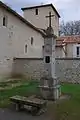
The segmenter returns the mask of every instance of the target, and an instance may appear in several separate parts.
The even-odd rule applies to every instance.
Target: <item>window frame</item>
[[[35,38],[31,37],[31,45],[33,45],[34,39]]]
[[[3,16],[3,20],[2,23],[3,21],[3,26],[6,27],[7,27],[8,21],[8,19],[6,15]]]
[[[73,47],[73,57],[78,58],[80,58],[80,44],[74,44]],[[79,55],[77,55],[77,47],[79,47]]]
[[[26,43],[25,48],[25,53],[29,52],[28,51],[28,47]]]
[[[76,49],[76,54],[78,58],[80,55],[80,46],[77,46]]]
[[[35,14],[38,15],[39,13],[39,11],[37,7],[35,10]]]

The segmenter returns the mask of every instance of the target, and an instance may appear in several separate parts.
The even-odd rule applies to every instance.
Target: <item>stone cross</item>
[[[52,13],[50,12],[49,11],[49,16],[46,16],[46,18],[49,18],[49,27],[51,27],[51,18],[55,16],[50,14]]]
[[[44,99],[51,99],[55,100],[59,98],[61,92],[60,91],[60,86],[59,86],[55,72],[55,62],[56,64],[55,57],[55,50],[56,40],[56,36],[54,34],[53,27],[52,29],[51,22],[51,17],[55,16],[50,14],[52,13],[50,12],[49,11],[49,16],[45,16],[48,17],[49,17],[49,26],[46,30],[46,35],[44,39],[44,49],[43,53],[44,51],[44,57],[43,55],[44,61],[44,69],[46,72],[46,73],[41,79],[41,83],[40,87],[41,93]]]

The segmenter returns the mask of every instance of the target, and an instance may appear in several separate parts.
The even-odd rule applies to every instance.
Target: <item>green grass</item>
[[[78,84],[62,84],[61,89],[62,87],[62,95],[63,93],[66,94],[66,93],[71,95],[71,98],[70,99],[62,100],[59,101],[48,106],[48,114],[51,118],[51,120],[54,120],[54,116],[55,116],[55,120],[80,120],[80,85]],[[29,81],[27,82],[23,82],[26,84],[22,84],[20,87],[16,87],[8,90],[4,90],[0,91],[0,107],[6,107],[10,104],[9,97],[16,95],[28,96],[31,95],[38,94],[40,93],[38,87],[37,89],[38,83],[33,81],[29,82]]]
[[[21,83],[19,84],[25,84],[26,82],[26,84],[30,82],[31,81],[26,81],[26,79],[20,79],[16,80],[18,79],[12,79],[14,80],[0,82],[0,87],[3,88],[7,87],[11,87],[12,83],[14,85]]]
[[[29,82],[28,85],[26,81],[25,84],[18,87],[13,88],[8,90],[1,90],[0,93],[0,107],[3,107],[1,108],[6,107],[7,107],[10,102],[9,99],[11,96],[18,95],[27,96],[35,94],[38,94],[38,87],[37,89],[38,83],[36,82]]]
[[[63,93],[67,93],[71,95],[71,98],[68,100],[63,100],[60,102],[56,104],[55,105],[56,116],[56,120],[80,120],[80,85],[78,84],[63,84],[62,87],[62,91]]]

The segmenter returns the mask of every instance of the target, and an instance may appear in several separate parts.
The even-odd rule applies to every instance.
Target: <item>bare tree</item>
[[[60,32],[59,30],[60,36],[63,35],[67,36],[68,35],[80,35],[80,20],[78,21],[71,21],[64,23],[64,21],[61,22],[60,27]]]

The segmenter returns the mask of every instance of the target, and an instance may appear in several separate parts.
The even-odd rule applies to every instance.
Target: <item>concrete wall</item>
[[[44,7],[38,8],[39,12],[39,13],[37,16],[35,13],[36,8],[27,10],[24,10],[24,18],[31,22],[32,24],[39,28],[41,28],[46,29],[49,25],[49,18],[46,18],[47,15],[48,17],[50,11],[53,15],[55,15],[52,19],[52,25],[54,32],[54,34],[58,36],[59,32],[58,34],[59,30],[59,18],[55,11],[53,10],[51,6],[49,7]]]
[[[56,74],[59,80],[63,82],[69,82],[76,83],[80,83],[80,58],[56,58]]]

